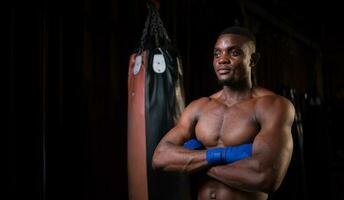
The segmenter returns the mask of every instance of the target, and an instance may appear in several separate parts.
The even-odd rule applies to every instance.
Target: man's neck
[[[251,82],[247,82],[249,83],[235,85],[223,86],[223,88],[220,97],[222,101],[229,103],[233,103],[241,101],[248,99],[252,97],[252,91],[253,87]]]

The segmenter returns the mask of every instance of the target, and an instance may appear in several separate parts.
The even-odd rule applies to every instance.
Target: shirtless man
[[[204,97],[190,103],[183,112],[176,126],[167,133],[162,139],[155,150],[152,163],[154,169],[189,173],[204,170],[204,177],[198,189],[198,199],[246,200],[251,199],[259,200],[268,198],[268,193],[278,190],[290,163],[293,147],[291,129],[294,119],[294,107],[289,100],[268,90],[253,84],[251,74],[251,68],[255,66],[259,58],[259,54],[255,52],[255,38],[247,29],[239,27],[231,27],[226,29],[219,35],[214,48],[213,66],[220,84],[223,85],[223,89],[209,97]],[[236,147],[243,144],[251,144],[250,155],[241,158],[231,162],[226,162],[223,153],[227,147]],[[194,137],[203,144],[204,148],[200,150],[186,148],[182,145]],[[225,157],[231,157],[230,152]],[[215,152],[220,152],[218,156]]]

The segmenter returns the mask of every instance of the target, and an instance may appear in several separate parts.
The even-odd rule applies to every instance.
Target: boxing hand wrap
[[[191,139],[187,141],[183,144],[183,148],[184,147],[188,149],[194,150],[198,150],[203,149],[203,144],[196,139]]]
[[[252,144],[243,144],[243,145],[228,147],[220,148],[216,148],[210,149],[206,151],[206,161],[207,159],[209,165],[227,164],[244,159],[252,156]]]
[[[223,163],[227,164],[244,159],[252,156],[252,144],[244,144],[242,145],[241,145],[233,147],[226,147],[222,153],[222,159]]]
[[[223,153],[225,148],[214,148],[212,149],[208,149],[206,152],[206,160],[207,160],[209,165],[216,165],[221,164],[223,163],[222,158],[222,153]]]

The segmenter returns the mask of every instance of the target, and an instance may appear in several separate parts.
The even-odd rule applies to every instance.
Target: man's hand
[[[188,149],[195,150],[199,150],[204,149],[204,148],[203,144],[196,139],[191,139],[187,141],[183,144],[183,148],[184,147]]]

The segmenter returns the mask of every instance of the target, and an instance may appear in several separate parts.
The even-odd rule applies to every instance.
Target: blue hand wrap
[[[209,165],[215,165],[222,164],[222,153],[224,150],[224,148],[214,148],[212,149],[208,149],[206,152],[206,160],[207,160]]]
[[[222,155],[222,159],[223,163],[229,164],[230,163],[244,159],[252,156],[252,144],[245,144],[241,145],[232,147],[226,147],[223,152]]]
[[[209,165],[227,164],[244,159],[252,156],[252,144],[244,144],[242,145],[230,147],[218,148],[208,149],[206,153],[206,161],[207,159]]]
[[[203,144],[196,139],[191,139],[187,141],[183,144],[183,148],[184,147],[188,149],[194,150],[198,150],[203,149]]]

